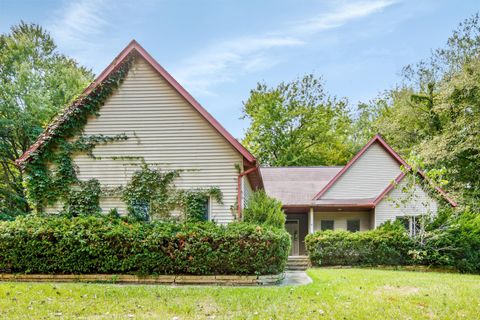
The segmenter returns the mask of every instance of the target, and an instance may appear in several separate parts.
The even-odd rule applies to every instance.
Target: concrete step
[[[286,269],[289,270],[305,270],[309,268],[310,266],[310,261],[308,257],[309,256],[292,256],[288,258]]]

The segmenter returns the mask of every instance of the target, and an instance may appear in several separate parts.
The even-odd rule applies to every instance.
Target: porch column
[[[309,212],[308,219],[308,233],[310,234],[314,232],[314,211],[313,207],[311,207]]]

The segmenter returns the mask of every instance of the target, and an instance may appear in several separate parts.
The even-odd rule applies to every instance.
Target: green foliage
[[[177,217],[192,222],[205,221],[207,217],[204,214],[209,198],[222,204],[223,199],[223,195],[219,187],[202,188],[183,190],[177,189],[173,181],[180,176],[181,170],[177,170],[163,171],[159,169],[150,168],[144,161],[140,169],[135,172],[126,187],[122,189],[122,199],[127,205],[128,215],[139,221],[148,221],[152,218],[164,220],[168,220],[172,218],[171,213],[175,210],[181,211],[184,215]]]
[[[285,224],[285,214],[282,208],[282,203],[278,200],[267,195],[264,190],[259,190],[252,193],[247,202],[246,206],[243,211],[243,219],[245,222],[257,224],[266,225],[272,226],[278,228],[284,228]]]
[[[76,216],[100,213],[101,209],[99,205],[101,190],[100,184],[97,179],[92,179],[85,182],[79,182],[76,187],[72,187],[69,191],[69,196],[67,197],[67,201],[64,205],[64,213],[74,217]]]
[[[336,165],[345,163],[352,157],[354,149],[351,144],[349,138],[351,120],[346,109],[346,101],[328,97],[324,90],[322,79],[317,79],[312,75],[307,75],[300,79],[287,83],[282,83],[275,88],[268,88],[266,84],[258,84],[256,89],[252,90],[249,98],[243,108],[243,118],[250,120],[250,126],[247,130],[244,143],[255,155],[263,165],[275,166],[328,165]]]
[[[12,222],[0,222],[0,273],[77,273],[85,274],[94,273],[143,274],[275,274],[283,271],[290,247],[290,238],[286,231],[265,226],[259,226],[243,223],[233,223],[226,226],[217,225],[213,223],[188,223],[184,224],[166,223],[145,223],[95,216],[82,216],[73,218],[59,217],[42,218],[38,217],[19,218]]]
[[[314,265],[400,265],[410,264],[411,260],[408,253],[414,246],[414,242],[401,226],[389,224],[387,227],[369,231],[352,233],[347,231],[327,231],[317,232],[308,235],[305,239],[306,248],[309,254],[311,260]]]
[[[61,107],[74,99],[93,78],[91,71],[79,66],[75,61],[57,52],[55,43],[48,33],[39,26],[34,24],[27,24],[23,22],[12,27],[9,33],[0,34],[0,209],[0,218],[10,218],[30,210],[22,183],[23,179],[22,172],[15,166],[14,161],[22,155],[32,144],[55,113],[59,111]],[[40,179],[38,184],[44,184],[44,180]]]
[[[344,231],[330,231],[318,232],[308,235],[305,240],[307,250],[312,261],[316,265],[403,265],[407,264],[436,266],[453,268],[461,272],[480,273],[480,214],[467,211],[462,213],[458,213],[451,210],[441,210],[436,218],[426,226],[424,235],[410,238],[399,222],[383,224],[380,228],[371,231],[352,233]]]
[[[45,206],[60,201],[67,203],[72,194],[71,187],[82,183],[77,178],[75,167],[72,158],[74,152],[83,152],[94,158],[93,150],[96,145],[109,143],[127,139],[125,134],[110,136],[99,135],[83,136],[82,132],[89,116],[97,116],[99,110],[106,100],[122,83],[134,61],[135,56],[131,56],[121,65],[100,85],[88,95],[80,98],[60,115],[56,118],[55,123],[60,125],[56,126],[52,136],[47,139],[41,150],[34,155],[32,160],[25,167],[25,185],[27,192],[27,198],[32,207],[38,212],[42,212]]]
[[[205,216],[206,205],[208,205],[208,199],[210,198],[220,204],[223,202],[223,195],[221,191],[218,187],[212,187],[207,189],[201,189],[187,190],[182,192],[182,207],[187,221],[198,222],[207,220],[208,217]]]
[[[126,186],[122,191],[122,199],[126,204],[129,215],[140,221],[149,221],[150,217],[165,218],[170,217],[170,213],[179,206],[180,199],[180,195],[174,185],[174,181],[180,174],[180,170],[173,170],[164,172],[149,167],[146,163],[142,163],[141,169],[136,171]]]
[[[480,214],[467,211],[459,214],[441,215],[436,223],[427,234],[424,245],[419,247],[422,259],[422,263],[426,264],[450,266],[455,268],[463,272],[476,273],[480,273]]]

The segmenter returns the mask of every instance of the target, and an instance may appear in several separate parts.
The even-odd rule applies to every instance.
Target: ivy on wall
[[[51,134],[43,136],[45,142],[40,151],[32,155],[31,160],[24,166],[25,178],[24,182],[27,192],[27,199],[31,207],[37,212],[43,212],[48,205],[53,205],[58,202],[63,204],[63,213],[70,216],[86,215],[100,212],[100,196],[105,195],[119,195],[126,204],[129,215],[138,220],[147,221],[153,218],[170,219],[172,211],[179,211],[183,213],[182,218],[189,221],[200,221],[205,219],[205,210],[209,197],[221,204],[223,196],[219,188],[213,187],[188,190],[178,190],[174,184],[174,180],[179,177],[181,170],[163,171],[149,168],[143,158],[132,157],[141,161],[140,170],[136,171],[126,186],[114,188],[110,190],[102,190],[99,182],[95,179],[80,181],[77,176],[77,172],[73,157],[74,153],[84,153],[94,159],[101,159],[93,154],[94,148],[99,145],[128,139],[125,134],[111,136],[99,135],[83,136],[83,131],[89,117],[99,115],[99,111],[106,101],[124,80],[136,57],[133,53],[105,80],[89,94],[79,100],[67,109],[64,114],[51,125]],[[113,160],[124,160],[125,157],[112,157]]]
[[[106,79],[89,94],[79,100],[67,109],[65,113],[56,120],[56,124],[50,135],[44,137],[45,141],[40,152],[33,154],[30,162],[25,165],[25,179],[24,183],[27,191],[27,199],[36,212],[42,212],[47,205],[51,205],[59,201],[65,204],[64,210],[72,210],[76,212],[82,212],[87,208],[98,210],[99,197],[94,194],[98,188],[92,186],[98,185],[94,181],[82,182],[78,180],[72,156],[75,152],[84,152],[94,158],[92,151],[96,145],[127,139],[125,134],[113,136],[96,135],[85,137],[82,133],[89,117],[98,116],[98,112],[105,102],[124,80],[135,60],[135,55],[131,55]],[[73,137],[80,137],[72,142]]]
[[[177,189],[173,181],[179,177],[182,170],[164,170],[151,168],[143,161],[140,169],[135,172],[125,188],[121,188],[121,198],[127,205],[128,214],[134,218],[141,221],[148,221],[153,218],[165,220],[173,219],[172,212],[177,211],[182,214],[175,216],[188,221],[203,221],[207,219],[205,215],[209,198],[219,203],[223,202],[223,195],[221,191],[218,187],[201,188],[185,190]]]

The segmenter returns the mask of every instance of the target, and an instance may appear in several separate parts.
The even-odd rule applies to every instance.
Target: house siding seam
[[[376,142],[372,144],[358,160],[342,175],[320,199],[355,199],[376,198],[389,184],[396,177],[402,172],[399,163]]]
[[[430,196],[427,192],[425,192],[421,186],[416,185],[409,200],[409,195],[404,193],[402,189],[407,186],[407,180],[404,179],[375,207],[375,228],[379,226],[383,223],[390,220],[391,221],[395,220],[397,216],[430,214],[435,215],[438,210],[438,201]]]
[[[101,109],[98,117],[92,117],[85,126],[84,135],[102,134],[110,136],[125,133],[129,139],[95,147],[93,153],[99,159],[93,159],[84,154],[74,155],[74,161],[78,168],[78,178],[83,181],[94,178],[98,179],[103,187],[113,187],[126,184],[137,169],[140,160],[126,157],[143,157],[147,163],[167,170],[176,169],[184,170],[175,182],[177,187],[186,189],[217,186],[223,192],[223,204],[211,202],[211,219],[219,223],[228,223],[234,219],[230,208],[235,204],[237,192],[237,170],[235,166],[243,164],[243,157],[172,87],[143,59],[139,59],[132,68],[117,92],[112,95]],[[101,209],[105,212],[116,207],[122,215],[126,213],[125,205],[120,199],[113,197],[105,197],[100,200]],[[49,212],[59,210],[61,204],[47,208]]]

